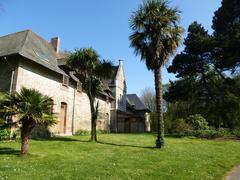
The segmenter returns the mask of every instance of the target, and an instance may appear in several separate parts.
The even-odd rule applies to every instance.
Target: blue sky
[[[128,88],[128,93],[138,93],[146,87],[154,87],[153,73],[147,70],[144,63],[140,62],[140,58],[135,56],[132,49],[129,46],[129,42],[128,38],[131,32],[128,21],[132,11],[136,10],[142,0],[37,0],[1,0],[0,3],[0,36],[27,29],[31,29],[38,34],[49,41],[51,37],[59,36],[61,39],[61,50],[73,50],[82,47],[92,47],[98,51],[102,58],[112,60],[116,65],[119,59],[124,59],[125,72]],[[205,28],[212,32],[211,28],[212,18],[215,12],[221,4],[221,0],[171,0],[171,6],[178,7],[182,12],[182,18],[181,23],[186,31],[189,24],[196,20],[204,25]],[[168,74],[164,67],[163,74],[163,83],[169,82],[169,79],[174,80],[174,74]],[[183,48],[180,46],[178,52]]]

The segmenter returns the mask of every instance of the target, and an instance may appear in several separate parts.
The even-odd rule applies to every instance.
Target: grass
[[[222,179],[231,168],[240,164],[240,141],[218,141],[182,138],[166,138],[166,146],[163,150],[155,149],[154,144],[155,137],[149,134],[135,135],[112,134],[108,135],[99,135],[99,143],[88,142],[89,136],[61,138],[47,140],[32,140],[30,143],[30,155],[26,157],[19,156],[20,142],[0,142],[0,179],[35,179],[55,179],[59,180],[64,179],[141,179],[165,179],[163,180],[174,179],[178,180],[185,179],[190,180],[205,179]]]

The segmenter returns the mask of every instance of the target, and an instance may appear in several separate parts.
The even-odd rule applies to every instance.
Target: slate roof
[[[150,111],[143,103],[140,99],[136,94],[127,94],[127,103],[128,107],[132,108],[138,111]]]
[[[58,56],[51,44],[30,30],[27,30],[19,32],[0,37],[0,57],[2,57],[12,55],[19,55],[24,57],[49,69],[58,73],[66,75],[64,71],[63,71],[58,67],[57,60]]]

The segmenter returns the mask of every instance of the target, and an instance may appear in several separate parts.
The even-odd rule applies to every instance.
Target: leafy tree
[[[197,23],[198,22],[194,22],[189,26],[188,31],[188,35],[184,42],[185,47],[184,51],[176,56],[173,61],[171,66],[168,68],[168,72],[177,74],[176,77],[183,77],[181,78],[188,77],[195,78],[200,75],[203,79],[205,78],[207,73],[211,67],[212,61],[212,60],[210,52],[211,39],[207,32],[202,25]]]
[[[52,125],[56,123],[56,119],[51,109],[52,109],[53,103],[50,97],[46,96],[42,94],[38,91],[33,89],[28,89],[23,87],[20,92],[21,93],[16,92],[12,92],[11,94],[6,94],[6,99],[0,102],[1,105],[4,105],[4,112],[5,112],[12,115],[16,123],[20,123],[21,125],[21,154],[23,155],[27,155],[29,151],[29,140],[31,132],[36,125]]]
[[[130,37],[131,45],[135,50],[136,55],[141,55],[141,60],[145,62],[148,69],[154,72],[155,81],[156,101],[156,108],[158,115],[158,134],[156,142],[156,147],[161,148],[164,144],[164,128],[163,115],[162,82],[161,84],[162,78],[161,68],[169,59],[175,52],[181,41],[181,36],[183,31],[179,24],[179,20],[180,18],[178,9],[174,8],[170,8],[168,2],[164,0],[147,0],[142,3],[139,7],[137,11],[133,12],[133,13],[130,19],[130,26],[133,31]]]
[[[238,1],[223,0],[222,5],[216,12],[213,21],[214,34],[210,36],[201,24],[195,22],[190,25],[188,29],[188,35],[184,42],[185,47],[184,51],[177,55],[174,59],[172,64],[168,69],[169,72],[176,74],[176,77],[181,78],[181,79],[171,83],[169,90],[165,93],[164,97],[170,104],[167,114],[167,117],[169,117],[173,120],[177,118],[184,118],[192,114],[200,114],[207,119],[209,125],[214,126],[217,128],[222,127],[233,128],[239,126],[240,85],[237,81],[237,79],[223,73],[227,70],[232,70],[233,73],[238,67],[239,63],[240,25],[240,13],[240,2]]]
[[[218,67],[223,70],[232,70],[232,74],[239,67],[240,59],[240,51],[239,53],[240,46],[240,1],[238,0],[222,0],[222,4],[220,8],[216,11],[214,16],[213,19],[213,23],[212,27],[214,30],[214,35],[216,42],[214,53],[215,57],[216,58]]]
[[[101,61],[97,52],[91,48],[82,48],[76,50],[70,55],[68,59],[68,63],[71,68],[82,83],[83,88],[87,94],[88,97],[90,102],[91,116],[91,141],[95,142],[97,139],[96,129],[98,114],[99,103],[96,99],[99,94],[100,94],[101,90],[101,80],[110,78],[112,73],[112,63],[108,61],[102,60],[104,61]]]

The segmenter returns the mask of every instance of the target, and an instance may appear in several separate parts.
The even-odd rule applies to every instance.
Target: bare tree
[[[140,97],[142,101],[148,109],[152,112],[156,112],[156,99],[155,92],[153,88],[148,87],[146,88],[141,91],[141,95]]]

